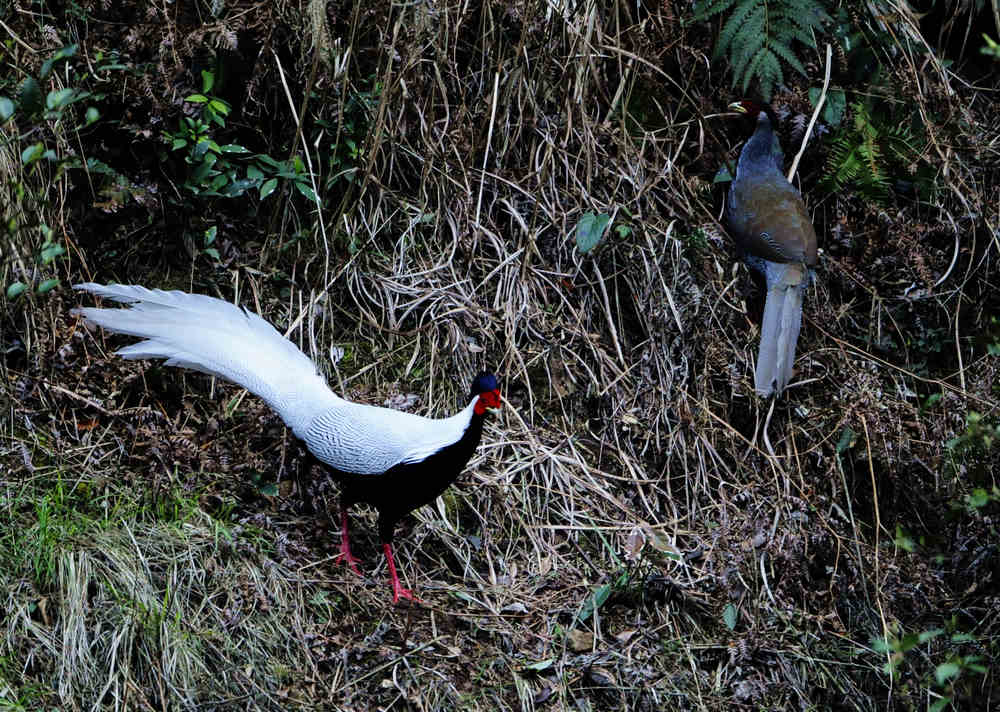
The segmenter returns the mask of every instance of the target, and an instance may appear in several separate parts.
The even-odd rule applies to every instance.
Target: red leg
[[[387,561],[391,579],[391,583],[393,590],[393,603],[396,604],[401,597],[408,599],[417,603],[422,603],[422,601],[414,596],[412,592],[402,586],[399,580],[395,566],[391,545],[390,543],[384,543],[383,547]]]
[[[346,506],[341,506],[341,538],[340,553],[337,558],[345,563],[359,576],[364,576],[357,565],[361,561],[353,556],[350,549],[348,529],[348,518]]]

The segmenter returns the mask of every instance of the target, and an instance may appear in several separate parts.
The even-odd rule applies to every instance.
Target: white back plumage
[[[265,400],[317,458],[339,471],[363,475],[381,473],[397,464],[417,462],[460,439],[471,421],[475,399],[459,413],[447,419],[432,419],[404,412],[346,401],[332,392],[310,359],[259,315],[216,298],[177,291],[152,290],[139,286],[83,283],[74,288],[131,305],[128,309],[78,308],[72,312],[109,331],[140,337],[145,340],[118,350],[117,354],[127,359],[161,358],[170,366],[185,367],[231,380]]]

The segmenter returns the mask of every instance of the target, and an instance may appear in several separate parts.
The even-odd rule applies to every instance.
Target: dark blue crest
[[[494,374],[487,372],[480,372],[473,381],[470,390],[470,396],[475,396],[484,393],[491,392],[498,389],[498,383]]]

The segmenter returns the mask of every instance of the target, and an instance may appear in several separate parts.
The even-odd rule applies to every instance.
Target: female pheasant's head
[[[475,414],[481,415],[498,410],[503,407],[496,376],[487,372],[480,372],[473,381],[470,390],[470,397],[478,396],[475,403],[474,410]]]
[[[772,127],[777,127],[777,118],[773,110],[770,105],[753,99],[745,99],[728,104],[727,108],[731,111],[744,115],[747,119],[749,124],[753,125],[757,123],[761,113],[765,113]]]

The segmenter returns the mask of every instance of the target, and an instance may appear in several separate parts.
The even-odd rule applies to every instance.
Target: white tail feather
[[[329,388],[311,360],[258,315],[219,299],[176,291],[152,290],[137,286],[84,283],[74,288],[132,305],[130,309],[79,308],[73,312],[110,331],[141,337],[145,340],[118,350],[117,354],[126,359],[166,358],[166,365],[184,367],[222,377],[240,385],[264,399],[298,435],[318,412],[327,409],[340,400]]]
[[[808,273],[802,265],[772,263],[768,261],[766,274],[768,285],[761,331],[761,340],[755,376],[755,390],[764,398],[776,391],[779,395],[791,380],[801,322],[803,296],[808,280]]]
[[[343,473],[380,474],[399,463],[419,461],[460,439],[470,423],[476,399],[451,418],[432,419],[404,412],[346,401],[332,392],[312,361],[265,320],[245,309],[211,297],[175,291],[150,290],[140,286],[85,284],[74,288],[131,305],[129,309],[78,308],[72,311],[87,321],[113,331],[146,339],[116,352],[125,359],[166,358],[166,365],[189,368],[231,380],[264,399],[319,459]]]

